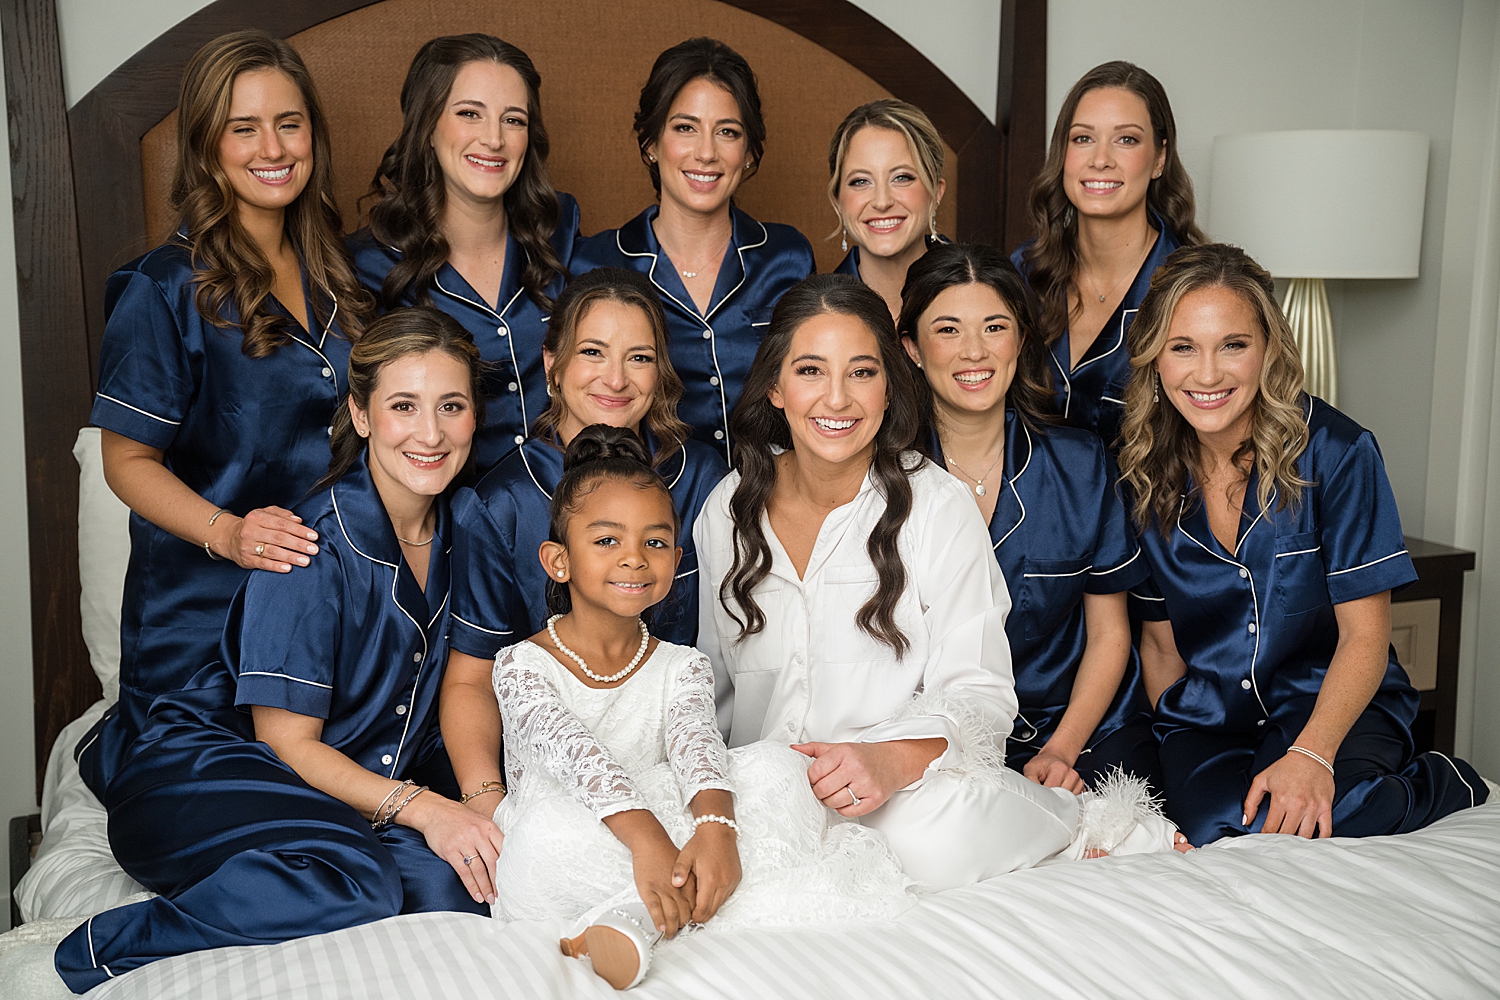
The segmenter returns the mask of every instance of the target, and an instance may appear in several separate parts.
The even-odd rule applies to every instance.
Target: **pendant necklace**
[[[1105,302],[1108,295],[1113,293],[1125,279],[1138,273],[1150,251],[1150,244],[1148,243],[1147,251],[1141,257],[1136,266],[1128,271],[1125,276],[1115,282],[1106,294],[1098,294],[1098,286],[1092,274],[1088,275],[1090,284],[1093,285],[1093,291],[1097,296],[1100,303]]]
[[[548,619],[546,625],[547,632],[558,650],[573,660],[587,677],[600,683],[612,683],[625,677],[635,669],[645,655],[649,642],[649,632],[644,622],[638,620],[641,633],[641,643],[634,656],[625,668],[615,674],[606,676],[593,672],[579,654],[572,650],[561,641],[555,628],[555,622],[563,616],[557,613]]]
[[[946,458],[947,462],[966,478],[973,480],[976,484],[973,489],[976,496],[983,497],[987,492],[984,481],[994,469],[1003,455],[1004,451],[1003,446],[999,450],[995,459],[982,476],[976,478],[965,471],[952,458]]]

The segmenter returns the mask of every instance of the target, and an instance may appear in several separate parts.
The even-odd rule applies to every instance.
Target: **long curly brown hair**
[[[355,341],[373,313],[373,298],[358,284],[342,235],[342,222],[335,203],[330,138],[325,115],[311,76],[297,53],[287,43],[259,30],[244,30],[220,36],[199,49],[184,71],[179,93],[178,154],[170,198],[191,251],[196,308],[213,326],[241,328],[243,353],[252,358],[265,358],[290,339],[289,320],[267,305],[275,280],[274,268],[239,220],[236,195],[220,162],[219,145],[230,116],[234,83],[241,73],[267,69],[281,71],[298,87],[308,114],[313,150],[311,174],[304,190],[285,210],[285,235],[300,258],[312,291],[312,318],[322,330],[337,316],[343,336]],[[230,319],[230,305],[239,320]]]
[[[1238,247],[1222,244],[1205,244],[1177,249],[1153,276],[1150,289],[1126,339],[1133,373],[1126,388],[1119,467],[1121,479],[1133,492],[1133,514],[1138,530],[1144,532],[1154,519],[1165,535],[1177,522],[1189,473],[1200,484],[1204,481],[1198,435],[1174,405],[1157,400],[1156,361],[1165,349],[1174,313],[1185,295],[1206,288],[1224,288],[1241,297],[1256,315],[1267,344],[1258,390],[1251,405],[1251,433],[1231,457],[1237,469],[1252,460],[1259,475],[1256,499],[1261,510],[1266,510],[1275,491],[1278,509],[1296,507],[1308,482],[1300,477],[1296,463],[1309,442],[1309,431],[1303,401],[1303,371],[1299,351],[1286,318],[1275,302],[1272,276]],[[1201,502],[1201,495],[1194,495],[1188,502]]]
[[[733,563],[720,588],[719,600],[741,629],[737,641],[765,629],[767,619],[752,595],[756,587],[768,576],[773,559],[762,526],[762,517],[778,477],[773,447],[788,450],[794,446],[785,412],[770,402],[768,392],[776,384],[796,331],[809,320],[824,314],[842,314],[858,320],[877,337],[889,403],[875,437],[871,476],[886,505],[867,541],[867,551],[878,576],[877,592],[855,614],[856,627],[902,657],[911,644],[894,620],[895,607],[906,587],[906,572],[898,548],[899,535],[914,506],[908,450],[913,447],[922,419],[922,407],[911,366],[897,338],[889,310],[881,296],[851,275],[814,275],[787,291],[778,302],[745,382],[744,391],[732,417],[735,463],[741,478],[730,500],[735,553]]]
[[[1077,212],[1065,193],[1063,175],[1069,135],[1079,102],[1091,90],[1110,88],[1124,89],[1140,97],[1147,106],[1155,148],[1166,150],[1161,176],[1148,182],[1147,210],[1158,215],[1183,245],[1195,245],[1208,239],[1195,223],[1195,203],[1191,180],[1179,157],[1175,120],[1164,88],[1152,74],[1128,61],[1110,61],[1087,71],[1068,92],[1058,113],[1044,165],[1030,188],[1028,199],[1036,240],[1023,252],[1023,268],[1041,303],[1041,323],[1049,344],[1056,341],[1069,326],[1071,297],[1077,290],[1073,279],[1079,265]]]
[[[567,273],[550,241],[559,221],[559,203],[546,166],[551,143],[543,121],[540,95],[541,77],[528,55],[516,46],[490,35],[472,33],[434,38],[421,48],[411,63],[399,98],[404,120],[399,135],[386,150],[363,201],[373,202],[368,214],[371,233],[378,241],[399,251],[403,256],[384,279],[380,297],[385,308],[394,308],[409,294],[418,304],[428,304],[436,275],[449,257],[449,245],[439,225],[445,204],[445,180],[431,141],[459,71],[467,62],[488,61],[512,68],[520,75],[527,88],[528,148],[517,177],[503,197],[508,228],[525,253],[526,263],[520,279],[530,298],[545,310],[553,306],[547,287]]]

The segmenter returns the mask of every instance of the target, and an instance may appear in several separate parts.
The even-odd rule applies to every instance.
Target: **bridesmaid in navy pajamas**
[[[553,299],[562,291],[579,227],[579,208],[572,196],[554,192],[545,169],[550,143],[542,118],[539,74],[524,51],[495,37],[478,33],[433,38],[413,58],[401,94],[403,129],[384,155],[371,186],[370,226],[350,238],[360,280],[376,295],[382,309],[429,304],[456,318],[473,336],[490,368],[486,376],[487,417],[473,447],[477,469],[482,475],[523,441],[529,427],[547,406],[541,348]]]
[[[1467,763],[1433,751],[1415,756],[1411,731],[1419,700],[1390,645],[1390,593],[1416,580],[1378,447],[1370,433],[1327,404],[1303,393],[1299,353],[1274,298],[1272,278],[1237,247],[1204,245],[1177,251],[1159,273],[1129,339],[1134,376],[1127,390],[1121,468],[1153,579],[1132,592],[1144,622],[1141,653],[1146,690],[1155,704],[1168,814],[1195,845],[1249,832],[1357,836],[1407,832],[1487,799],[1487,786]]]
[[[604,267],[574,278],[558,301],[544,349],[551,405],[534,426],[532,437],[469,490],[461,490],[454,506],[459,532],[454,553],[454,587],[450,657],[443,695],[443,734],[460,786],[472,790],[500,780],[500,718],[491,680],[496,653],[523,637],[539,633],[547,626],[549,579],[538,555],[541,544],[548,540],[552,496],[562,478],[564,449],[583,428],[596,423],[628,428],[642,435],[654,456],[654,467],[666,481],[680,517],[681,556],[672,593],[653,611],[648,623],[657,637],[689,647],[696,642],[698,623],[698,565],[691,529],[706,498],[728,470],[718,450],[689,436],[691,429],[676,416],[683,389],[669,359],[666,320],[653,286],[637,272]],[[474,807],[489,818],[498,802],[475,799]]]
[[[686,386],[680,412],[696,439],[715,447],[729,463],[733,457],[728,423],[775,303],[786,290],[814,272],[813,254],[806,238],[791,226],[758,222],[732,204],[739,185],[758,169],[767,136],[754,75],[744,58],[721,42],[697,37],[666,50],[659,56],[641,93],[634,125],[640,151],[660,200],[622,227],[592,236],[579,246],[570,267],[575,275],[602,266],[628,268],[646,275],[660,294],[666,312],[672,364]]]
[[[85,781],[101,800],[157,696],[180,689],[196,671],[216,658],[229,602],[252,568],[294,573],[318,558],[318,533],[290,514],[328,466],[330,422],[339,403],[349,349],[372,305],[354,278],[333,209],[328,131],[311,78],[291,47],[257,30],[224,35],[200,49],[183,73],[174,202],[182,218],[175,237],[110,276],[106,288],[107,323],[101,349],[99,388],[89,421],[102,429],[104,471],[111,487],[130,508],[131,551],[123,598],[119,701],[79,744],[79,767]],[[228,179],[227,199],[215,174]]]
[[[434,309],[395,312],[375,322],[354,350],[349,367],[350,403],[334,422],[332,467],[314,497],[298,508],[305,523],[319,531],[324,551],[307,568],[292,574],[253,573],[235,597],[223,635],[223,659],[202,669],[184,689],[156,700],[133,758],[107,790],[111,849],[125,871],[159,897],[97,914],[59,944],[55,965],[69,987],[79,993],[156,959],[214,947],[266,944],[361,924],[400,913],[452,910],[487,915],[500,839],[492,824],[421,783],[423,769],[437,753],[437,697],[447,646],[451,521],[444,493],[466,461],[480,410],[478,351],[462,327]]]
[[[894,99],[881,99],[855,108],[837,128],[830,143],[828,195],[838,217],[843,247],[848,254],[834,272],[852,275],[882,295],[896,319],[902,308],[902,290],[909,266],[932,246],[948,241],[937,233],[937,210],[946,188],[943,173],[944,153],[940,134],[925,114],[912,104]]]
[[[1047,159],[1031,190],[1029,202],[1038,238],[1023,245],[1011,256],[1040,299],[1042,324],[1050,348],[1056,410],[1069,425],[1096,431],[1112,452],[1117,451],[1124,388],[1131,371],[1125,339],[1154,274],[1174,249],[1205,240],[1195,222],[1192,183],[1178,156],[1175,122],[1165,90],[1152,75],[1131,63],[1116,61],[1097,66],[1077,81],[1063,102],[1052,135]]]
[[[899,327],[908,353],[930,386],[929,455],[969,487],[984,518],[1013,603],[1006,623],[1020,712],[1006,747],[1006,763],[1044,785],[1081,792],[1118,767],[1161,788],[1155,741],[1130,635],[1125,592],[1150,576],[1119,499],[1112,461],[1096,434],[1060,424],[1050,410],[1046,348],[1037,329],[1034,303],[1022,277],[1001,253],[985,245],[953,244],[935,247],[910,266]]]

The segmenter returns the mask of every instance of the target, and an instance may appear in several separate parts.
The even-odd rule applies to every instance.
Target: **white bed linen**
[[[43,838],[33,864],[16,887],[15,900],[25,922],[74,916],[85,917],[120,904],[125,898],[142,891],[142,887],[122,871],[109,849],[106,811],[81,779],[72,751],[85,732],[99,719],[109,702],[102,699],[61,731],[52,749],[45,774],[42,801],[42,824]]]
[[[630,994],[638,1000],[934,997],[1174,998],[1493,997],[1500,988],[1500,802],[1456,814],[1424,831],[1404,836],[1307,842],[1288,837],[1255,837],[1222,842],[1189,855],[1144,855],[1073,863],[1003,875],[981,885],[932,895],[893,924],[694,935],[662,948],[646,981]],[[332,997],[443,1000],[452,997],[614,997],[585,965],[557,953],[558,922],[499,923],[462,914],[406,916],[272,947],[222,949],[161,961],[103,985],[89,995],[97,1000]]]

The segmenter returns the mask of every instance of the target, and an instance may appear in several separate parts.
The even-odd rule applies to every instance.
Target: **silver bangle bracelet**
[[[1335,770],[1332,764],[1317,753],[1303,747],[1293,744],[1288,748],[1288,752],[1297,752],[1313,759],[1326,768],[1330,774],[1336,777]]]
[[[382,820],[380,815],[394,799],[405,789],[414,786],[414,781],[406,780],[393,787],[371,816],[371,823],[372,829],[378,829],[388,824],[389,818]]]

